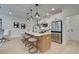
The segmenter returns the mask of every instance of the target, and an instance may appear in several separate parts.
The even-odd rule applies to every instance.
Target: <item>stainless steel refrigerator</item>
[[[52,21],[51,26],[52,26],[51,30],[52,36],[52,41],[57,43],[62,44],[62,21]]]

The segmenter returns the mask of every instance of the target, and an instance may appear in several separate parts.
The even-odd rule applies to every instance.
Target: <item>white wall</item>
[[[74,40],[79,41],[79,15],[74,15],[72,16],[64,17],[64,25],[63,29],[64,35],[63,33],[64,36],[64,40],[63,38],[64,42],[63,44],[65,44],[70,40]]]
[[[19,22],[21,24],[21,23],[25,23],[26,24],[26,21],[24,19],[20,19],[15,17],[13,17],[6,15],[0,15],[0,17],[2,20],[2,27],[5,31],[5,29],[11,30],[11,36],[9,37],[19,37],[24,31],[24,30],[23,28],[22,30],[20,25],[20,28],[15,28],[13,26],[13,22]],[[27,27],[28,26],[26,26],[26,27]]]
[[[65,16],[63,19],[63,45],[65,45],[68,41],[70,39],[69,35],[70,31],[69,33],[70,26],[70,23],[69,18],[68,20]]]
[[[72,16],[69,18],[70,22],[70,31],[69,36],[70,34],[70,40],[75,40],[79,41],[79,15],[75,15],[73,16]]]

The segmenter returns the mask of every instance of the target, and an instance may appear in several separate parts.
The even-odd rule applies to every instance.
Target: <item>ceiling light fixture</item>
[[[30,20],[33,20],[32,13],[32,9],[30,9],[31,13]]]
[[[29,13],[25,13],[27,14],[27,20],[25,21],[29,21]]]
[[[36,18],[40,18],[40,16],[38,12],[38,4],[35,4],[36,8],[35,18],[36,16]]]

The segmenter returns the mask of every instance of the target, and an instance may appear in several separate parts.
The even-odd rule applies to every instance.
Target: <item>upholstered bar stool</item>
[[[0,42],[1,44],[3,40],[1,36],[0,38]]]
[[[38,52],[37,45],[37,39],[32,37],[33,38],[29,38],[28,40],[30,43],[29,49],[29,53],[37,53]]]
[[[26,45],[24,46],[27,47],[29,46],[29,41],[27,40],[31,37],[30,36],[24,33],[23,35],[22,33],[23,40],[22,38],[22,42]]]

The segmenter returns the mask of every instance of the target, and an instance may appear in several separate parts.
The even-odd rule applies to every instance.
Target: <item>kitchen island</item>
[[[46,52],[49,48],[50,50],[51,42],[51,31],[50,31],[43,33],[37,33],[29,31],[28,33],[26,30],[26,34],[30,35],[30,36],[35,38],[38,39],[37,43],[37,47],[39,51],[43,53],[44,52]]]

